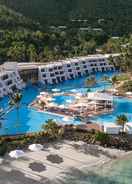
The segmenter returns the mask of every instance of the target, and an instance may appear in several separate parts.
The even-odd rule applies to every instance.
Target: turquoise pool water
[[[37,111],[28,107],[28,106],[36,97],[41,91],[50,91],[54,88],[60,89],[60,92],[67,92],[71,91],[75,93],[79,92],[83,93],[87,93],[87,89],[85,85],[85,81],[86,77],[81,77],[83,78],[78,78],[74,80],[69,80],[57,85],[54,85],[46,87],[41,88],[36,86],[29,86],[21,92],[23,93],[23,98],[21,103],[21,107],[19,111],[19,123],[17,123],[17,112],[15,108],[4,116],[4,119],[0,120],[1,124],[2,122],[2,126],[0,129],[0,135],[4,135],[6,134],[11,135],[19,133],[19,134],[29,132],[36,132],[41,130],[41,126],[49,119],[53,119],[60,123],[79,124],[80,124],[80,121],[77,121],[73,119],[66,121],[63,116],[59,116],[48,113],[40,112]],[[127,99],[122,98],[122,99],[119,98],[115,98],[115,110],[113,113],[105,115],[99,116],[91,120],[105,123],[114,122],[117,115],[118,114],[125,113],[127,114],[130,121],[132,121],[132,101]],[[101,73],[98,72],[96,75],[96,80],[97,78],[98,82],[95,86],[90,89],[92,91],[102,90],[111,87],[110,83],[105,82],[101,82],[100,80],[104,74],[111,76],[113,75],[113,72]],[[54,99],[54,103],[56,103],[60,105],[64,104],[65,105],[71,101],[74,100],[74,97],[65,96],[61,94],[60,96],[56,96]],[[5,108],[3,109],[7,108],[8,104],[8,99],[7,97],[0,101],[0,107]]]
[[[124,98],[114,97],[114,109],[115,109],[112,113],[100,115],[101,116],[97,116],[91,119],[94,122],[98,122],[103,124],[108,123],[114,123],[116,121],[116,117],[121,114],[125,114],[128,118],[129,122],[132,122],[132,99]]]

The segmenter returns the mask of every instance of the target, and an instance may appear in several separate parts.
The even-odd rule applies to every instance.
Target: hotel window
[[[60,72],[55,72],[56,75],[60,74],[58,73]]]
[[[58,68],[59,70],[62,69],[62,66],[59,66]]]
[[[80,70],[80,67],[78,67],[75,69]]]
[[[70,70],[69,68],[68,72],[72,72],[71,68]]]
[[[87,68],[86,64],[85,66],[84,64],[83,68]]]
[[[85,60],[84,62],[83,60],[83,64],[86,64]]]
[[[78,63],[75,63],[75,66],[78,66]]]
[[[45,85],[46,84],[49,82],[47,80],[43,80],[45,81]]]
[[[14,91],[17,89],[16,86],[17,85],[14,85],[10,88]]]
[[[50,72],[54,71],[52,70],[54,69],[49,69]]]
[[[8,79],[8,75],[5,75],[1,78],[4,80]]]
[[[10,80],[5,84],[9,85],[12,84],[12,81]]]
[[[45,69],[41,69],[41,72],[45,72]]]
[[[43,74],[43,77],[46,77],[46,74]]]
[[[54,73],[51,73],[50,76],[53,77],[54,75]]]
[[[63,74],[65,72],[61,71],[60,74]]]
[[[54,70],[57,70],[57,67],[54,67]]]
[[[70,63],[69,65],[68,63],[67,67],[71,67]]]

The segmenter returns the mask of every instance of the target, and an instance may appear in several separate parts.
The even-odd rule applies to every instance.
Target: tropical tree
[[[61,135],[62,136],[63,135],[62,131],[62,127],[61,129],[59,125],[58,127],[58,125],[54,120],[50,119],[48,120],[47,120],[45,124],[42,125],[42,129],[47,132],[50,137],[53,138],[57,138]]]
[[[95,141],[97,141],[101,143],[101,145],[104,145],[109,143],[109,137],[110,139],[109,135],[103,132],[97,132],[95,135]]]
[[[37,60],[37,52],[35,46],[32,44],[31,43],[28,47],[27,52],[29,56],[29,61],[32,62],[36,62]]]
[[[118,79],[116,75],[114,75],[111,79],[112,85],[115,85],[117,83]]]
[[[86,84],[86,86],[91,87],[95,85],[96,83],[96,79],[93,75],[92,77],[88,77],[85,82]]]
[[[126,115],[122,114],[120,115],[118,115],[116,119],[116,121],[117,125],[123,126],[122,127],[123,132],[124,131],[124,127],[125,125],[128,121],[128,119]]]
[[[101,80],[103,81],[110,82],[110,77],[106,75],[104,75]]]
[[[22,98],[22,94],[18,92],[16,92],[16,93],[10,96],[10,98],[9,105],[16,108],[17,113],[16,118],[17,119],[16,122],[16,127],[20,126],[19,125],[19,113],[20,105]]]
[[[111,80],[109,76],[105,75],[104,75],[101,80],[101,81],[106,82],[112,83],[111,82]],[[105,89],[105,83],[104,85],[104,91]]]

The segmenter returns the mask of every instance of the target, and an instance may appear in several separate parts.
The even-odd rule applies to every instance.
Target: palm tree
[[[16,92],[16,93],[10,96],[10,98],[9,105],[13,107],[14,106],[16,108],[17,112],[16,120],[17,119],[16,123],[16,127],[19,126],[19,115],[20,103],[22,99],[22,94],[18,92]]]
[[[95,85],[96,83],[96,79],[93,75],[92,77],[89,77],[87,78],[85,84],[86,82],[86,86],[91,87]]]
[[[47,132],[50,137],[53,138],[57,138],[63,135],[63,129],[58,126],[58,125],[54,120],[50,119],[46,121],[46,123],[42,125],[42,129]]]
[[[113,86],[117,83],[118,80],[116,75],[115,75],[111,78],[111,82]]]
[[[123,114],[118,116],[117,117],[116,121],[117,125],[121,125],[122,127],[123,132],[124,131],[124,127],[125,125],[128,121],[128,119],[126,115]]]
[[[104,75],[101,80],[103,81],[110,82],[110,77],[106,75]]]
[[[107,82],[111,83],[111,80],[109,76],[105,75],[104,75],[101,80],[103,82]],[[104,92],[105,90],[105,83],[104,85]]]

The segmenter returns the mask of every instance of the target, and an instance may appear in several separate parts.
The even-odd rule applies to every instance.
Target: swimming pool
[[[111,123],[115,123],[116,119],[117,116],[121,114],[125,114],[127,117],[129,122],[132,122],[132,100],[127,98],[114,97],[114,111],[112,113],[106,114],[101,115],[93,117],[91,120],[94,122],[97,122],[102,124]]]
[[[60,89],[61,94],[62,93],[71,91],[75,93],[79,92],[84,93],[88,92],[87,91],[87,87],[85,85],[85,84],[86,77],[78,78],[74,80],[69,80],[57,85],[54,85],[46,87],[40,88],[36,86],[29,86],[25,89],[22,92],[23,96],[21,104],[21,107],[19,111],[19,123],[17,123],[17,113],[16,109],[14,109],[5,116],[3,120],[1,120],[2,126],[0,129],[0,135],[8,135],[21,134],[29,132],[37,132],[41,130],[41,126],[49,119],[53,119],[58,122],[60,123],[73,124],[80,124],[80,121],[75,120],[71,119],[67,121],[66,120],[63,116],[60,116],[44,112],[39,112],[33,109],[29,108],[28,107],[28,106],[36,97],[41,91],[48,91],[52,92],[52,89],[55,88]],[[113,113],[99,116],[92,119],[94,121],[105,123],[114,122],[117,115],[118,114],[125,113],[127,114],[130,121],[132,121],[132,101],[124,98],[120,99],[121,98],[115,98],[114,102],[115,104],[115,110]],[[96,78],[99,82],[89,90],[94,91],[101,90],[112,87],[110,83],[100,81],[103,75],[106,74],[112,77],[113,73],[113,72],[102,73],[98,72],[97,74],[96,72]],[[72,97],[66,96],[62,94],[59,96],[55,97],[54,102],[60,105],[64,104],[65,105],[71,101],[75,99]],[[5,108],[7,107],[8,103],[8,99],[7,97],[0,101],[0,107]]]

